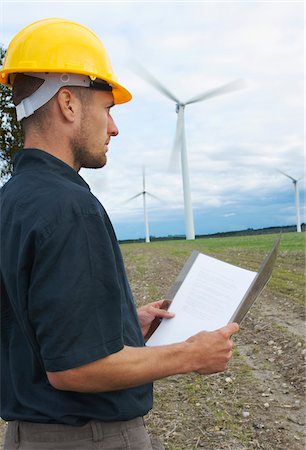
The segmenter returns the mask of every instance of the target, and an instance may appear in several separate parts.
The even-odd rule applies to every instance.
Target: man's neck
[[[25,148],[35,148],[40,149],[52,155],[61,160],[77,171],[79,171],[79,167],[75,167],[74,159],[70,147],[64,139],[57,139],[53,138],[49,139],[44,137],[43,139],[35,133],[30,134],[25,138],[24,145]]]

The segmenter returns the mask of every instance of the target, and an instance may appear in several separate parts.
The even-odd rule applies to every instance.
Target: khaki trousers
[[[45,424],[16,421],[9,422],[6,432],[4,446],[3,450],[91,450],[95,449],[112,450],[164,450],[163,445],[156,439],[150,437],[147,432],[145,427],[143,418],[140,417],[129,421],[117,422],[109,422],[89,421],[85,426],[74,426],[55,424]]]

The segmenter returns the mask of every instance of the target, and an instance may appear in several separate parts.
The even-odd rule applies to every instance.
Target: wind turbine
[[[147,191],[146,190],[145,173],[145,169],[143,166],[142,176],[143,174],[143,190],[139,193],[133,196],[126,201],[126,202],[130,202],[132,200],[141,196],[143,197],[143,205],[144,215],[145,229],[146,233],[145,242],[148,243],[150,242],[150,237],[149,226],[147,208],[146,196],[149,196],[158,200],[160,200],[158,198]]]
[[[299,194],[299,188],[298,183],[304,176],[298,179],[296,179],[291,176],[280,170],[277,170],[281,173],[288,178],[292,180],[294,186],[295,198],[296,213],[297,225],[297,232],[301,232],[301,226],[300,213]]]
[[[133,62],[132,70],[135,72],[153,86],[160,92],[171,100],[175,102],[176,106],[177,120],[176,132],[174,145],[171,158],[172,164],[179,151],[181,154],[181,166],[183,187],[185,219],[186,235],[186,239],[191,240],[195,239],[194,223],[192,207],[190,183],[187,153],[184,114],[186,105],[199,102],[239,89],[243,86],[242,80],[237,80],[214,89],[202,93],[194,97],[183,103],[175,96],[142,66],[139,63]]]

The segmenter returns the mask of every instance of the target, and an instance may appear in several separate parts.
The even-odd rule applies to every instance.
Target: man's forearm
[[[187,373],[197,371],[202,374],[214,373],[225,370],[232,353],[232,343],[230,338],[233,333],[237,332],[238,328],[237,324],[231,324],[216,332],[202,332],[192,337],[185,342],[166,346],[137,348],[131,347],[125,347],[120,351],[104,358],[79,367],[64,371],[47,373],[50,384],[56,389],[80,392],[99,392],[125,389],[151,382],[172,375]]]
[[[184,357],[188,355],[185,349],[187,343],[182,343],[169,346],[159,347],[145,347],[141,348],[125,347],[120,351],[109,356],[77,368],[55,373],[48,373],[48,377],[51,384],[56,388],[62,390],[69,390],[79,392],[97,392],[119,390],[137,386],[163,378],[173,374],[183,373],[186,371],[188,364]]]

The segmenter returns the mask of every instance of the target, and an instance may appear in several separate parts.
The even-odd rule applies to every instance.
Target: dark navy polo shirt
[[[48,381],[46,371],[62,371],[89,363],[121,350],[126,345],[141,348],[144,344],[133,299],[127,279],[121,254],[112,225],[103,207],[91,193],[89,187],[77,172],[62,161],[43,151],[36,149],[23,149],[16,156],[13,176],[1,190],[1,312],[2,404],[1,417],[5,420],[20,420],[44,423],[58,423],[80,425],[90,420],[113,421],[128,420],[145,414],[152,408],[152,384],[147,384],[134,388],[113,392],[88,394],[55,390]]]

